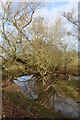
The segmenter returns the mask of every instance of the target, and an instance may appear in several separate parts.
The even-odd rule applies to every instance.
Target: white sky
[[[42,2],[40,1],[44,2],[45,6],[45,7],[42,8],[35,13],[36,16],[41,16],[46,18],[46,20],[50,21],[48,22],[52,21],[50,22],[54,21],[57,16],[60,17],[61,17],[62,12],[67,12],[71,10],[73,7],[76,12],[76,16],[78,16],[78,1],[80,0],[28,0],[30,1],[26,0],[17,0],[18,3],[18,1],[21,2],[31,2],[29,1],[36,2]],[[72,30],[72,27],[65,19],[65,27],[70,30],[71,28]],[[14,1],[12,0],[6,0],[7,1]],[[5,1],[3,0],[1,0],[3,1]]]
[[[13,1],[22,2],[79,2],[79,0],[0,0],[2,2],[6,2],[4,1],[11,2],[15,2]]]
[[[69,2],[53,2],[49,3],[51,2],[46,3],[45,7],[42,8],[35,13],[36,16],[40,16],[45,17],[46,20],[50,22],[53,22],[56,18],[57,17],[61,17],[63,12],[68,12],[72,9],[74,8],[75,12],[75,15],[78,19],[78,2],[70,2],[70,0],[65,0]],[[67,30],[69,31],[73,29],[72,26],[66,19],[62,18],[65,25],[64,25]],[[76,45],[76,49],[78,49],[78,41],[76,37],[75,40],[72,36],[69,41],[67,40],[66,42],[69,44],[75,43]],[[77,33],[75,34],[78,34],[78,30]],[[77,41],[77,45],[76,43]]]
[[[53,2],[53,3],[51,3],[50,2],[45,4],[45,7],[42,8],[36,12],[37,15],[42,16],[48,19],[51,20],[53,18],[57,16],[61,16],[61,13],[65,11],[66,12],[70,11],[73,7],[75,11],[78,11],[78,3],[76,2],[67,3],[66,1],[63,5],[63,2],[56,2],[56,3]],[[59,5],[59,3],[62,3]],[[51,5],[51,8],[50,8],[50,5]],[[51,4],[52,4],[52,5]],[[55,4],[55,5],[54,5]],[[48,6],[49,6],[49,7]],[[77,15],[77,14],[76,15]]]

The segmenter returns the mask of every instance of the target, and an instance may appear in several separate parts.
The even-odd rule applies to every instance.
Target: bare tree
[[[79,42],[80,41],[80,37],[78,33],[78,31],[80,31],[79,16],[80,18],[80,16],[77,15],[77,11],[76,13],[74,9],[73,9],[69,12],[65,12],[63,13],[63,17],[64,17],[73,25],[73,29],[72,32],[67,32],[67,34],[72,36],[78,38]],[[76,15],[75,16],[75,14],[76,14]]]
[[[2,7],[2,9],[0,11],[0,22],[1,24],[0,29],[1,37],[0,35],[1,40],[0,45],[0,49],[2,49],[2,52],[0,53],[0,57],[2,57],[3,61],[2,66],[3,70],[3,74],[6,73],[9,77],[8,72],[10,75],[11,77],[11,72],[9,73],[8,70],[5,70],[5,65],[9,66],[9,64],[13,64],[11,63],[18,61],[16,62],[20,62],[19,63],[24,65],[25,63],[25,68],[26,68],[28,63],[27,60],[27,56],[29,48],[29,45],[31,45],[31,41],[32,42],[29,36],[29,34],[28,30],[30,25],[31,25],[32,21],[34,21],[34,14],[38,8],[39,8],[41,3],[34,3],[30,2],[25,4],[26,3],[10,2],[6,2],[3,4],[4,3],[0,3]],[[4,74],[3,76],[5,76]],[[23,71],[24,73],[24,70]],[[7,80],[7,77],[6,78]]]
[[[33,19],[33,16],[37,8],[39,8],[40,3],[14,3],[15,2],[8,3],[8,2],[4,4],[2,2],[2,10],[0,14],[1,29],[0,30],[2,38],[2,44],[1,42],[0,46],[2,49],[4,53],[3,57],[2,55],[1,55],[3,59],[4,56],[8,55],[7,56],[7,58],[5,57],[6,61],[9,56],[9,60],[11,59],[15,60],[15,59],[20,61],[20,59],[17,59],[18,53],[22,54],[24,47],[23,49],[24,40],[26,40],[26,45],[31,44],[31,41],[29,37],[28,28],[31,23]],[[22,63],[22,60],[21,61]]]

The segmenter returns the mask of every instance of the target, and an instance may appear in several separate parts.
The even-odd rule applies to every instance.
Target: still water
[[[71,118],[76,118],[78,117],[79,109],[79,104],[74,101],[70,98],[63,99],[60,93],[56,93],[51,95],[50,97],[48,92],[46,99],[45,97],[44,100],[44,102],[42,104],[46,107],[56,112],[59,112],[63,114],[63,115],[67,115],[73,117]],[[16,78],[18,79],[13,81],[17,84],[18,84],[19,87],[22,92],[25,92],[26,96],[32,99],[37,99],[39,95],[43,89],[41,82],[37,83],[36,80],[35,76],[34,78],[33,75],[29,75],[31,76],[23,76],[19,78]],[[75,80],[79,79],[78,78],[77,76]],[[71,80],[70,76],[69,79],[70,80]]]

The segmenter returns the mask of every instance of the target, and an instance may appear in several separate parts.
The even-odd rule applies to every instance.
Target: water
[[[79,108],[78,110],[79,107],[78,106],[79,104],[74,101],[70,98],[63,99],[60,93],[55,93],[57,94],[51,95],[49,98],[49,94],[46,95],[48,96],[44,98],[44,100],[43,105],[48,108],[49,108],[54,111],[57,112],[59,112],[63,114],[64,115],[72,116],[72,118],[77,118],[78,116],[79,110],[78,112]],[[19,85],[21,91],[24,92],[25,92],[26,96],[31,98],[33,99],[37,99],[39,95],[43,89],[42,85],[39,79],[38,83],[37,84],[36,79],[36,78],[32,76],[34,75],[29,75],[31,76],[23,76],[19,78],[16,80],[14,80],[15,83]],[[76,76],[76,80],[79,78],[80,78],[80,77],[77,77]],[[68,79],[71,80],[71,78]]]
[[[76,117],[77,119],[78,115],[78,104],[70,98],[62,99],[60,99],[60,96],[63,97],[60,95],[58,96],[59,95],[55,95],[55,112],[59,112],[65,115],[72,116],[72,118],[75,118]]]
[[[28,75],[30,76],[22,76],[18,78],[17,77],[17,81],[24,82],[28,82],[26,81],[30,79],[34,76],[32,75]]]
[[[71,79],[80,80],[80,76],[73,76],[69,74],[68,76],[69,76],[68,80],[73,80]]]

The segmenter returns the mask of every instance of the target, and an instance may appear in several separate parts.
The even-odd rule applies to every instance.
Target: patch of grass
[[[77,92],[78,86],[79,82],[78,84],[79,81],[75,80],[67,81],[63,80],[65,81],[59,81],[55,84],[53,84],[53,86],[56,90],[58,92],[64,97],[62,98],[71,98],[77,102],[79,99],[80,101],[80,98],[77,97],[79,97],[78,94],[78,90]]]
[[[78,73],[80,66],[78,65],[79,63],[79,58],[77,56],[73,61],[68,64],[67,68],[67,72],[70,74],[78,75],[80,73]]]

